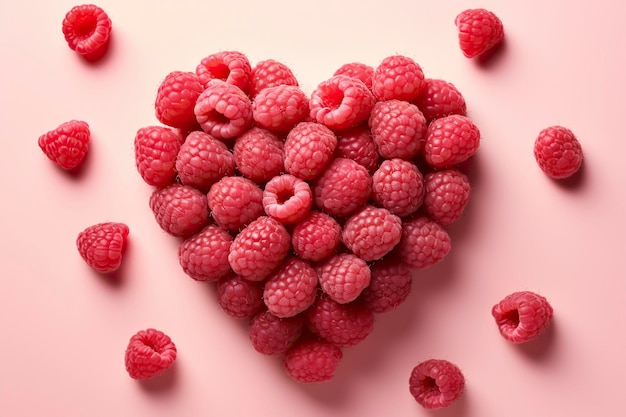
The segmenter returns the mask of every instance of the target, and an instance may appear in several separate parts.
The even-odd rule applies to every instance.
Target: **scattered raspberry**
[[[112,27],[112,23],[106,12],[98,6],[91,4],[86,4],[73,7],[66,15],[62,23],[62,31],[69,47],[89,61],[95,61],[101,58],[105,54],[108,49]]]
[[[237,169],[241,175],[259,184],[264,183],[284,171],[284,160],[283,141],[266,129],[262,129],[257,127],[253,127],[244,133],[235,140],[233,151]]]
[[[455,19],[455,24],[458,30],[459,41],[460,47],[464,55],[468,58],[472,58],[483,54],[501,42],[504,37],[503,25],[500,19],[493,13],[484,9],[479,8],[477,9],[467,9],[460,13]]]
[[[252,108],[250,100],[242,90],[232,84],[217,80],[212,80],[198,98],[194,110],[197,121],[203,130],[218,139],[231,139],[237,137],[248,129],[253,121]]]
[[[253,118],[258,126],[272,131],[287,132],[298,123],[304,121],[309,112],[309,99],[302,90],[298,86],[286,85],[278,85],[280,86],[269,87],[262,90],[256,95],[252,104]]]
[[[155,103],[156,118],[162,123],[169,126],[179,128],[185,128],[192,126],[196,123],[196,117],[194,113],[194,109],[197,99],[203,91],[204,87],[200,82],[196,74],[192,72],[174,71],[167,75],[158,88]]]
[[[425,161],[430,165],[438,168],[455,165],[465,161],[474,155],[478,148],[480,143],[480,132],[476,125],[467,116],[455,115],[451,115],[434,120],[428,127],[426,134],[423,152]]]
[[[327,214],[317,211],[311,211],[306,218],[295,226],[292,232],[292,244],[294,251],[300,258],[315,262],[323,260],[333,254],[340,242],[341,236],[341,227],[338,222]]]
[[[263,212],[263,192],[261,188],[253,182],[243,177],[235,176],[228,176],[221,179],[211,186],[207,197],[208,201],[208,206],[211,211],[211,215],[217,224],[223,228],[230,231],[237,231],[259,217]]]
[[[292,317],[304,311],[312,305],[315,300],[317,293],[318,280],[317,273],[309,263],[296,257],[291,257],[284,262],[276,272],[271,275],[265,283],[264,294],[264,301],[268,311],[278,317]]]
[[[370,283],[371,277],[371,272],[366,262],[354,254],[344,253],[332,256],[316,268],[317,273],[320,285],[323,290],[333,301],[343,304],[348,303],[355,300]]]
[[[284,358],[284,364],[287,374],[293,379],[298,382],[308,383],[329,381],[333,378],[336,370],[343,356],[341,349],[334,345],[325,341],[310,340],[300,342],[296,342],[296,344],[286,351]]]
[[[583,158],[582,147],[572,131],[562,126],[553,126],[542,130],[539,134],[534,145],[534,155],[538,164],[542,171],[550,177],[556,179],[561,179],[569,177],[578,171],[582,164]]]
[[[56,128],[40,136],[38,140],[38,145],[47,157],[60,167],[66,170],[71,170],[82,164],[88,150],[90,139],[90,132],[88,124],[83,121],[71,120],[62,124]]]
[[[533,340],[538,336],[547,328],[551,321],[553,314],[553,309],[544,296],[528,291],[521,291],[510,294],[492,308],[492,314],[495,319],[501,334],[508,341],[516,344],[523,343]]]
[[[457,169],[448,169],[444,170],[431,172],[426,175],[424,180],[425,188],[425,193],[423,206],[424,210],[429,217],[444,226],[452,223],[459,219],[468,204],[470,197],[470,185],[468,177]]]
[[[192,278],[199,281],[209,281],[214,282],[227,275],[231,270],[228,261],[228,255],[233,239],[227,231],[216,225],[208,225],[200,232],[186,239],[179,248],[179,261],[184,272]]]
[[[239,51],[222,51],[210,55],[201,60],[200,64],[196,68],[196,73],[201,84],[206,88],[212,80],[217,79],[237,87],[246,94],[249,93],[251,72],[251,66],[247,57]]]
[[[410,292],[412,284],[412,278],[410,270],[405,264],[395,257],[387,257],[381,261],[377,262],[370,267],[371,273],[371,280],[369,286],[363,290],[361,297],[366,306],[375,313],[383,313],[393,311],[406,300]]]
[[[356,62],[352,62],[343,65],[334,72],[333,76],[341,75],[345,75],[350,77],[359,79],[361,81],[370,89],[372,88],[373,76],[374,72],[374,68],[368,65],[362,63]]]
[[[417,106],[406,101],[392,99],[387,101],[379,101],[374,106],[369,119],[369,126],[380,155],[385,159],[399,158],[408,160],[413,158],[420,152],[427,128],[426,120]]]
[[[125,249],[127,238],[129,234],[129,229],[126,224],[113,222],[106,222],[93,225],[88,227],[79,234],[76,242],[78,250],[81,256],[88,265],[97,271],[103,273],[109,273],[115,271],[120,267]]]
[[[455,114],[466,116],[466,103],[462,95],[454,85],[444,80],[438,79],[424,79],[424,88],[421,94],[414,102],[422,112],[429,124],[432,120]]]
[[[172,366],[176,360],[177,350],[175,345],[170,338],[161,331],[151,328],[140,331],[133,335],[130,340],[125,352],[125,367],[131,378],[144,380],[157,376]]]
[[[248,280],[241,277],[235,274],[231,273],[220,279],[217,283],[217,299],[218,303],[225,313],[232,317],[240,319],[248,319],[253,317],[264,309],[263,298],[263,288],[261,283]]]
[[[447,360],[435,359],[431,359],[420,363],[412,370],[409,382],[410,391],[413,396],[420,405],[427,409],[437,409],[451,405],[463,392],[465,384],[465,379],[459,368],[455,365]]]
[[[272,314],[268,310],[258,314],[251,319],[248,329],[249,337],[255,350],[266,355],[273,355],[283,353],[293,345],[302,333],[305,318],[301,315],[285,318],[280,318]]]
[[[349,216],[355,212],[360,208],[370,199],[372,192],[372,179],[366,169],[351,159],[341,158],[335,158],[323,173],[313,185],[314,201],[315,205],[321,210],[329,214],[339,216]]]
[[[393,99],[409,101],[415,100],[424,88],[424,74],[421,67],[412,59],[408,57],[400,55],[393,55],[383,59],[373,73],[372,89],[373,93],[378,100],[389,100]]]
[[[372,261],[379,260],[393,249],[400,241],[402,230],[402,223],[399,217],[392,214],[387,210],[383,208],[378,208],[370,205],[366,205],[349,218],[345,223],[343,228],[342,239],[347,248],[360,258],[367,262]]]
[[[173,184],[164,188],[156,190],[152,193],[149,201],[149,205],[154,214],[156,221],[162,229],[173,236],[182,237],[187,237],[199,231],[208,223],[209,217],[207,199],[206,195],[202,193],[198,190],[188,186],[177,184]]]
[[[291,224],[299,222],[308,214],[312,204],[312,193],[308,183],[290,174],[285,174],[274,177],[267,183],[263,192],[263,206],[266,214],[282,223]]]
[[[290,131],[285,140],[284,149],[285,158],[284,163],[287,172],[303,180],[312,180],[321,174],[331,160],[337,144],[337,137],[329,128],[321,124],[312,122],[301,122]]]
[[[422,269],[433,265],[441,261],[449,252],[451,248],[451,242],[450,237],[446,231],[438,223],[424,215],[418,215],[403,222],[402,231],[402,237],[397,247],[400,258],[410,269]]]
[[[175,165],[182,141],[182,137],[171,129],[161,126],[149,126],[138,129],[134,141],[135,162],[138,171],[143,180],[148,184],[154,186],[161,187],[169,185],[173,183],[177,173]]]
[[[373,139],[368,127],[358,126],[353,128],[343,130],[337,134],[338,141],[336,148],[335,157],[351,159],[366,168],[369,173],[373,174],[378,167],[380,156],[379,157],[377,146]]]
[[[414,163],[397,158],[383,161],[372,177],[372,181],[373,199],[376,204],[387,209],[393,214],[400,217],[405,217],[415,212],[422,205],[424,194],[424,177],[420,171]]]
[[[269,58],[268,60],[259,61],[252,69],[251,76],[250,97],[253,98],[261,91],[266,88],[282,85],[287,85],[298,86],[299,84],[291,69],[287,65]]]

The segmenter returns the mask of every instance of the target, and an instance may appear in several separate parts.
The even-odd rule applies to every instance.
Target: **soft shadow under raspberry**
[[[538,363],[547,361],[556,350],[558,327],[555,320],[554,317],[548,327],[534,340],[524,343],[516,345],[515,346],[520,353],[527,358]]]
[[[176,386],[179,379],[179,369],[178,361],[175,361],[172,367],[162,372],[161,374],[149,379],[137,381],[143,391],[156,394],[172,390]]]
[[[492,48],[484,53],[476,57],[475,60],[476,64],[480,67],[486,69],[490,68],[494,66],[501,60],[502,62],[503,56],[508,48],[507,45],[507,41],[506,36],[502,41]]]
[[[588,175],[586,165],[587,165],[585,160],[583,160],[582,164],[577,172],[567,178],[561,179],[552,179],[555,184],[556,184],[561,188],[567,191],[578,191],[582,189],[588,181],[587,180]]]

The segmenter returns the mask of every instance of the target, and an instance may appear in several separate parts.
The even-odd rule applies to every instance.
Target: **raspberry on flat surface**
[[[317,274],[313,267],[306,261],[295,257],[290,257],[269,277],[265,283],[264,292],[264,301],[268,311],[278,317],[292,317],[304,311],[312,305],[317,296],[318,278]]]
[[[416,215],[411,218],[404,220],[402,227],[402,236],[400,242],[397,246],[397,253],[402,261],[410,268],[417,270],[429,267],[443,260],[450,251],[451,247],[451,240],[449,235],[445,229],[435,221],[424,215]]]
[[[483,54],[501,42],[504,37],[504,33],[502,21],[492,12],[481,8],[475,9],[467,9],[458,14],[455,20],[455,24],[458,30],[459,45],[464,55],[468,58],[472,58]]]
[[[201,84],[206,88],[212,80],[220,80],[237,87],[247,94],[250,88],[251,66],[247,56],[240,52],[236,51],[223,51],[211,54],[202,59],[196,68],[196,73]]]
[[[365,260],[353,254],[345,253],[341,253],[333,256],[316,266],[316,270],[320,285],[322,289],[333,301],[343,304],[354,301],[370,283],[371,279],[371,272]]]
[[[89,126],[86,122],[77,120],[72,120],[63,123],[54,129],[42,135],[38,139],[38,144],[41,149],[48,158],[60,167],[66,170],[71,170],[81,165],[88,151],[90,139],[90,133]]]
[[[290,68],[284,63],[272,59],[268,59],[257,62],[255,66],[252,68],[250,80],[250,97],[253,98],[261,91],[266,88],[282,85],[300,86],[299,85],[298,81]]]
[[[348,249],[360,258],[367,262],[378,260],[390,252],[400,241],[402,230],[402,223],[399,217],[389,212],[387,209],[375,207],[371,205],[367,205],[348,218],[343,227],[342,240]]]
[[[95,61],[104,56],[109,46],[112,27],[112,23],[106,12],[101,8],[92,4],[86,4],[73,7],[66,15],[62,23],[62,31],[69,47],[89,61]]]
[[[233,152],[237,169],[241,175],[259,184],[265,183],[275,176],[284,171],[284,142],[273,133],[267,130],[256,127],[252,127],[236,139],[233,148]]]
[[[459,170],[454,168],[438,171],[434,171],[429,173],[425,176],[424,183],[425,192],[423,206],[425,213],[433,220],[444,226],[451,224],[460,218],[470,200],[471,189],[468,177]]]
[[[287,132],[298,123],[304,121],[309,113],[309,99],[299,86],[287,85],[278,85],[280,86],[269,87],[262,90],[256,95],[252,103],[253,118],[257,126],[273,131],[282,132]]]
[[[304,220],[300,222],[293,228],[292,235],[292,244],[294,252],[301,258],[315,262],[320,261],[328,257],[334,253],[340,242],[341,238],[341,227],[335,219],[328,215],[319,211],[311,211]]]
[[[438,168],[455,165],[467,160],[475,154],[479,147],[481,135],[479,130],[472,120],[465,116],[459,115],[450,115],[435,120],[430,123],[427,130],[423,150],[423,155],[425,160],[430,166]]]
[[[333,74],[334,76],[339,75],[345,75],[350,77],[359,79],[361,81],[370,89],[372,88],[374,69],[373,67],[359,62],[351,62],[343,65],[336,70]]]
[[[413,158],[420,152],[427,129],[427,121],[417,106],[406,101],[392,99],[385,101],[379,101],[374,105],[368,122],[374,141],[377,145],[380,156],[386,159],[399,158],[408,160]]]
[[[508,341],[516,344],[528,342],[539,336],[550,324],[553,314],[553,309],[545,297],[530,291],[520,291],[509,294],[492,308],[492,315],[495,320],[501,335]]]
[[[177,349],[175,345],[169,337],[161,331],[149,327],[148,329],[139,331],[131,337],[125,352],[125,367],[131,378],[141,380],[149,379],[155,377],[174,365],[177,355]]]
[[[558,179],[566,178],[571,176],[579,170],[583,161],[583,152],[579,141],[571,130],[561,126],[552,126],[542,130],[539,134],[535,141],[534,148],[534,155],[537,162],[542,171],[551,178]]]
[[[408,298],[412,285],[412,276],[409,268],[400,260],[396,257],[386,257],[370,266],[371,274],[371,280],[369,286],[362,291],[361,298],[365,305],[375,313],[386,313],[394,310]]]
[[[199,281],[209,281],[214,282],[225,276],[231,272],[228,256],[233,239],[231,235],[224,229],[216,225],[208,225],[204,229],[185,240],[179,248],[179,262],[184,272],[193,279]]]
[[[351,215],[364,205],[370,198],[372,194],[372,178],[366,169],[353,160],[344,158],[335,158],[327,168],[325,172],[313,183],[314,204],[321,210],[329,214],[342,217]]]
[[[384,58],[376,68],[373,74],[372,89],[374,96],[379,100],[388,100],[395,99],[409,101],[415,100],[424,88],[424,74],[421,66],[409,57],[401,55],[394,55]]]
[[[418,168],[413,162],[404,160],[397,158],[383,161],[372,177],[372,185],[373,199],[376,204],[388,210],[393,214],[400,217],[405,217],[410,215],[417,211],[422,205],[424,196],[424,177]]]
[[[103,222],[88,227],[78,234],[76,243],[79,253],[85,262],[91,267],[97,271],[103,273],[109,273],[115,271],[120,267],[126,246],[127,238],[129,234],[129,229],[126,224],[117,222]]]
[[[297,341],[301,334],[304,326],[304,316],[300,315],[284,318],[277,317],[268,311],[264,311],[259,313],[251,319],[248,328],[248,332],[250,340],[255,350],[265,355],[274,355],[283,353],[293,345]]]
[[[282,223],[289,224],[297,223],[306,217],[309,212],[312,205],[312,192],[308,184],[304,181],[290,174],[283,174],[273,178],[265,185],[262,203],[266,214]]]
[[[206,195],[195,188],[175,183],[164,188],[156,190],[153,192],[149,200],[149,205],[159,226],[166,232],[173,236],[180,237],[188,237],[199,231],[207,225],[209,220],[209,213]]]
[[[371,131],[365,126],[359,126],[352,128],[343,130],[337,133],[338,140],[335,153],[335,157],[351,159],[365,167],[370,174],[374,173],[378,167],[380,157],[377,146],[372,137]]]
[[[287,374],[294,380],[298,382],[305,383],[325,382],[333,379],[335,372],[343,357],[342,349],[328,342],[319,340],[306,340],[296,342],[292,347],[285,352],[284,359],[284,366]]]
[[[427,79],[424,80],[424,87],[422,92],[414,102],[422,112],[429,124],[432,120],[454,114],[466,116],[466,103],[464,98],[460,92],[452,83],[439,79]]]
[[[430,359],[420,363],[413,368],[409,380],[409,388],[410,392],[417,402],[426,409],[437,409],[449,406],[457,400],[464,391],[465,383],[465,379],[460,369],[454,364],[446,360],[440,359]]]
[[[285,158],[284,162],[285,170],[289,173],[303,180],[311,180],[317,177],[321,174],[332,159],[337,143],[337,138],[334,132],[327,127],[321,124],[313,122],[301,122],[294,127],[287,135],[284,145],[284,152]]]
[[[212,217],[216,223],[225,229],[233,232],[237,231],[259,217],[263,214],[263,190],[255,183],[243,177],[235,176],[228,176],[221,179],[212,185],[207,196],[208,204]]]
[[[221,141],[202,131],[194,131],[189,134],[182,145],[176,158],[175,166],[180,182],[198,189],[204,192],[208,191],[212,185],[224,177],[235,175],[235,158],[226,145]]]
[[[196,119],[203,131],[207,132],[217,139],[225,140],[235,138],[247,130],[253,122],[252,105],[247,95],[239,88],[232,84],[215,79],[210,81],[205,89],[199,96],[194,108]]]
[[[181,136],[176,132],[169,128],[161,126],[147,126],[139,129],[136,133],[134,141],[135,164],[138,171],[143,180],[149,185],[160,187],[166,186],[173,183],[177,174],[176,169],[176,160],[183,141]]]
[[[192,126],[196,123],[196,117],[194,113],[194,108],[198,98],[205,88],[200,82],[196,74],[192,72],[174,71],[168,74],[161,83],[158,88],[155,103],[155,111],[157,119],[162,123],[169,126],[177,128],[185,128]]]
[[[263,296],[263,285],[259,282],[254,282],[232,273],[221,278],[217,283],[217,299],[218,303],[224,312],[232,317],[240,319],[248,319],[253,317],[264,309]]]

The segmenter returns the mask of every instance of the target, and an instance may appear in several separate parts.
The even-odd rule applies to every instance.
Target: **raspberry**
[[[316,268],[320,285],[323,290],[333,301],[343,304],[348,303],[355,300],[370,283],[371,277],[371,272],[366,262],[354,254],[343,253],[332,256]]]
[[[424,159],[430,166],[439,168],[458,164],[467,160],[474,155],[478,148],[480,143],[480,132],[476,125],[466,116],[458,115],[450,115],[434,120],[428,127],[426,134],[423,151]]]
[[[217,283],[217,299],[218,303],[225,313],[234,318],[243,319],[251,318],[263,310],[263,286],[258,282],[254,282],[243,278],[235,274],[231,273],[220,279]]]
[[[373,139],[369,128],[360,126],[343,130],[336,135],[338,139],[335,156],[337,157],[351,159],[365,167],[371,175],[378,168],[379,158],[378,149]]]
[[[334,72],[333,76],[340,75],[345,75],[350,77],[359,79],[361,81],[370,89],[372,88],[373,75],[374,73],[374,68],[368,65],[358,62],[352,62],[343,65]]]
[[[427,409],[437,409],[451,405],[463,392],[465,384],[465,379],[459,368],[454,364],[446,360],[438,359],[430,359],[420,363],[412,370],[409,381],[409,386],[410,392],[418,403]]]
[[[372,179],[366,169],[351,159],[341,158],[335,158],[325,171],[313,185],[314,202],[318,208],[329,214],[337,216],[349,216],[355,212],[360,208],[370,199],[372,192]]]
[[[433,265],[444,259],[451,249],[451,242],[450,237],[446,231],[437,223],[426,216],[422,215],[418,215],[403,222],[402,229],[402,236],[399,244],[397,245],[398,253],[402,261],[411,269],[423,269]]]
[[[337,368],[343,356],[341,349],[334,345],[325,341],[313,340],[305,340],[307,341],[298,342],[285,352],[284,361],[284,366],[287,373],[294,381],[305,383],[322,382],[331,380],[333,378]]]
[[[420,152],[427,127],[426,119],[417,106],[406,101],[392,99],[387,101],[379,101],[373,107],[369,121],[369,126],[380,155],[387,159],[397,158],[406,159],[412,159]]]
[[[179,128],[186,128],[195,124],[196,120],[194,109],[197,100],[204,89],[196,74],[192,72],[174,71],[167,75],[158,88],[155,103],[156,118],[162,123],[169,126]]]
[[[177,356],[177,350],[175,345],[169,337],[161,331],[151,328],[139,331],[131,337],[125,352],[125,367],[131,378],[143,380],[152,378],[160,374],[164,371],[173,366]]]
[[[250,100],[241,89],[231,84],[218,80],[212,80],[198,98],[194,108],[194,112],[197,120],[203,130],[218,139],[231,139],[245,132],[250,126],[252,122],[252,106]]]
[[[377,100],[389,100],[393,99],[409,101],[415,100],[421,92],[424,86],[424,74],[421,67],[412,59],[408,57],[400,55],[393,55],[383,59],[373,73],[372,91]]]
[[[247,57],[239,51],[222,51],[210,55],[202,59],[200,63],[196,68],[196,73],[201,84],[206,88],[212,80],[217,79],[237,87],[247,94],[250,88],[251,66]]]
[[[335,130],[350,128],[366,120],[369,116],[376,100],[370,90],[361,80],[344,75],[336,75],[318,85],[311,95],[309,106],[311,119],[328,127]]]
[[[534,145],[534,155],[537,162],[542,171],[550,177],[556,179],[561,179],[569,177],[578,171],[582,164],[583,158],[582,147],[572,131],[562,126],[552,126],[542,130],[539,134]]]
[[[295,226],[292,232],[292,244],[294,251],[300,258],[315,262],[320,261],[334,253],[340,242],[341,236],[341,227],[338,222],[327,214],[317,211],[313,211],[308,214],[306,218]]]
[[[415,212],[422,205],[424,194],[424,177],[420,171],[414,163],[400,159],[396,158],[383,161],[372,177],[372,181],[373,199],[376,204],[387,209],[393,214],[400,217],[406,217]]]
[[[344,225],[342,236],[343,242],[349,250],[362,259],[368,262],[380,259],[392,250],[400,241],[402,230],[402,224],[400,218],[392,214],[386,209],[367,205],[361,209],[349,218]]]
[[[446,169],[446,170],[430,172],[426,175],[424,180],[425,188],[425,193],[423,206],[424,210],[429,217],[444,226],[455,222],[462,214],[470,199],[470,185],[468,177],[457,169]]]
[[[361,297],[365,305],[375,313],[383,313],[393,311],[406,300],[410,292],[412,284],[412,277],[409,268],[402,262],[394,257],[387,257],[381,261],[377,262],[370,267],[371,271],[371,280],[369,286],[363,290]]]
[[[66,15],[62,23],[62,31],[69,47],[89,61],[95,61],[101,58],[105,54],[108,49],[112,27],[112,23],[106,12],[98,6],[91,4],[86,4],[73,7]]]
[[[304,121],[309,112],[309,99],[302,90],[298,86],[286,85],[265,88],[256,95],[252,104],[253,118],[258,126],[273,131],[284,132],[288,131],[298,123]]]
[[[284,171],[284,160],[283,141],[267,130],[256,127],[253,127],[237,138],[234,145],[233,150],[237,169],[241,175],[259,184],[264,183]]]
[[[154,214],[156,221],[163,230],[171,235],[179,237],[187,237],[199,231],[208,223],[209,217],[207,199],[206,195],[191,187],[178,184],[173,184],[164,188],[156,190],[152,193],[149,201],[149,205]]]
[[[265,284],[264,293],[264,301],[268,311],[278,317],[291,317],[302,312],[311,306],[316,299],[318,282],[317,273],[309,263],[296,257],[291,257],[285,261],[281,267],[269,277]]]
[[[299,84],[291,69],[283,63],[277,61],[272,59],[260,61],[252,68],[250,79],[250,97],[253,98],[261,91],[266,88],[282,85],[298,86]]]
[[[208,191],[213,184],[226,176],[232,176],[235,172],[235,158],[224,143],[208,134],[200,131],[194,131],[189,134],[184,142],[181,146],[175,162],[175,168],[181,183],[187,185],[194,187],[204,192]]]
[[[208,196],[208,206],[211,211],[211,214],[216,223],[225,229],[234,232],[245,226],[263,214],[263,192],[261,188],[251,181],[245,178],[237,176],[229,176],[221,179],[211,186]]]
[[[126,224],[114,222],[106,222],[93,225],[88,227],[78,234],[76,243],[79,253],[85,262],[91,267],[97,271],[103,273],[109,273],[115,271],[120,267],[125,249],[127,238],[129,234],[129,229]]]
[[[312,204],[312,193],[308,184],[304,181],[290,174],[285,174],[274,177],[267,183],[263,192],[263,206],[266,214],[271,217],[283,223],[288,224],[296,223],[303,219],[308,214]]]
[[[510,294],[492,308],[492,314],[495,320],[501,335],[508,341],[516,344],[528,342],[536,338],[547,328],[551,321],[553,314],[553,310],[546,298],[538,294],[528,291],[521,291]]]
[[[54,129],[42,135],[38,139],[38,145],[47,157],[60,167],[66,170],[71,170],[82,164],[88,150],[90,139],[90,131],[87,122],[76,120],[71,120],[63,123]]]
[[[464,55],[468,58],[472,58],[483,54],[501,42],[504,37],[503,25],[500,19],[493,13],[484,9],[479,8],[477,9],[468,9],[458,14],[455,20],[455,24],[458,30],[459,44]]]
[[[281,223],[267,216],[261,216],[243,229],[235,238],[231,247],[228,259],[233,271],[244,278],[254,281],[260,281],[264,279],[276,268],[281,264],[288,254],[290,247],[290,235]]]
[[[429,124],[432,120],[454,114],[466,115],[466,103],[463,97],[457,88],[452,84],[444,80],[438,79],[425,79],[424,84],[424,88],[421,94],[414,102],[422,112]]]
[[[179,261],[184,272],[189,276],[195,280],[202,281],[217,281],[228,274],[231,270],[228,261],[228,255],[233,239],[227,231],[216,225],[208,225],[200,232],[186,239],[179,248]]]
[[[288,134],[285,141],[284,148],[285,159],[284,164],[287,172],[303,180],[312,180],[321,174],[331,160],[337,144],[337,137],[329,128],[321,124],[310,122],[301,122],[294,127]]]
[[[160,187],[166,186],[172,184],[176,176],[176,159],[181,147],[182,137],[171,129],[161,126],[148,126],[138,129],[134,141],[135,164],[140,175],[145,182],[150,185]]]
[[[266,355],[273,355],[283,353],[293,345],[302,333],[305,318],[301,315],[285,318],[280,318],[272,314],[268,311],[264,311],[253,317],[250,321],[248,329],[249,337],[255,350]]]

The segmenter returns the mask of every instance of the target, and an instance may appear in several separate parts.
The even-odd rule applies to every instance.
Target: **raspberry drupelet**
[[[426,409],[437,409],[450,406],[460,397],[464,390],[465,384],[465,379],[460,369],[454,364],[449,361],[441,359],[430,359],[420,363],[412,370],[409,380],[409,388],[410,392],[417,402]]]

